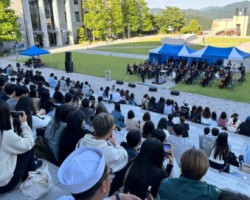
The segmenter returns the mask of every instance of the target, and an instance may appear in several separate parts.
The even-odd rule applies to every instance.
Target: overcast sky
[[[186,9],[190,8],[195,9],[199,9],[211,6],[223,6],[236,2],[241,2],[244,0],[146,0],[147,3],[150,8],[165,8],[165,6],[175,6],[181,9]]]

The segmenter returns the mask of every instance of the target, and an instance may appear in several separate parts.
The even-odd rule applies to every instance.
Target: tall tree
[[[168,31],[170,27],[175,31],[179,31],[185,24],[185,19],[180,9],[176,7],[168,7],[167,5],[166,9],[163,10],[163,16],[164,24],[163,28],[166,32]]]
[[[17,22],[18,16],[16,15],[14,10],[10,8],[10,0],[0,0],[0,41],[17,41],[21,39],[21,34],[19,29],[19,25]]]
[[[146,2],[144,1],[146,0],[138,0],[139,10],[140,14],[139,12],[140,20],[140,27],[141,31],[146,32],[152,31],[153,29],[153,27],[149,12],[149,9]]]
[[[95,41],[95,39],[102,39],[105,34],[106,26],[107,14],[104,9],[103,7],[102,0],[85,0],[82,5],[83,5],[84,15],[84,23],[86,27],[86,28],[90,30],[92,34],[92,40]]]
[[[120,0],[110,0],[109,13],[108,11],[109,15],[109,19],[108,23],[110,24],[110,31],[111,35],[110,36],[112,37],[122,33],[123,31],[123,21],[122,6]]]
[[[200,26],[198,22],[199,21],[197,21],[193,19],[194,20],[191,20],[188,26],[188,28],[189,32],[198,33],[199,29],[200,31]]]

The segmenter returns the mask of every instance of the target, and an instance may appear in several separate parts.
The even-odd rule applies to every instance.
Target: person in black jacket
[[[85,136],[85,134],[90,133],[90,131],[82,128],[82,125],[84,121],[84,117],[83,113],[79,110],[77,110],[69,113],[66,120],[67,124],[67,126],[64,130],[61,137],[59,145],[59,165],[63,162],[70,153],[74,151],[79,140]]]
[[[238,134],[248,136],[250,136],[250,116],[248,116],[245,121],[246,122],[243,122],[239,125],[237,133],[238,131]]]
[[[148,187],[151,186],[151,193],[154,198],[156,197],[159,186],[162,180],[169,177],[170,172],[171,173],[173,165],[173,160],[172,156],[168,156],[169,162],[165,170],[163,169],[164,153],[163,143],[159,140],[155,138],[149,138],[144,141],[142,145],[139,153],[135,160],[131,163],[127,170],[124,180],[124,191],[137,196],[142,199],[146,199],[147,191]]]

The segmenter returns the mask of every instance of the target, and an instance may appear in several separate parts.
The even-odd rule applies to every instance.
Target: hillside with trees
[[[213,19],[231,18],[235,15],[236,11],[236,8],[250,8],[250,1],[241,1],[243,2],[238,2],[227,5],[223,7],[215,7],[217,6],[208,7],[198,10],[191,9],[187,9],[181,10],[185,18],[186,22],[185,26],[187,26],[190,22],[190,21],[194,19],[195,20],[200,24],[202,30],[210,30],[211,28],[212,23]],[[164,9],[153,8],[155,9],[150,9],[150,13],[154,15],[162,15],[162,10]],[[248,36],[250,33],[250,22],[249,20],[248,31]],[[248,14],[250,20],[250,9],[247,10],[247,16]]]

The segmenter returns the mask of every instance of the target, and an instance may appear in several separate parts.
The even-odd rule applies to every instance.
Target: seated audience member
[[[223,133],[220,133],[212,147],[212,151],[210,156],[209,157],[210,167],[227,172],[228,174],[229,172],[229,164],[233,164],[234,165],[239,166],[239,164],[236,160],[236,158],[234,154],[232,153],[228,143],[228,134],[225,132],[221,132]]]
[[[211,122],[211,115],[210,108],[209,107],[205,107],[205,108],[202,113],[201,116],[201,124],[209,125]]]
[[[83,114],[85,122],[89,127],[92,127],[92,121],[95,115],[93,110],[94,109],[90,108],[90,100],[86,98],[85,97],[82,101],[82,108],[81,106],[80,110]]]
[[[129,194],[118,193],[106,199],[110,191],[110,187],[112,179],[112,168],[111,168],[105,164],[104,153],[99,149],[95,147],[82,147],[77,149],[68,156],[61,166],[58,171],[58,178],[61,183],[69,193],[71,193],[72,197],[66,196],[59,198],[59,200],[73,200],[77,199],[92,200],[113,200],[117,199],[124,200],[140,200],[139,198],[133,195]],[[81,163],[86,163],[83,165],[79,164]]]
[[[156,98],[153,96],[152,96],[149,101],[148,105],[148,109],[147,110],[155,112],[156,110]]]
[[[151,120],[151,116],[149,112],[145,112],[142,118],[142,121],[141,119],[139,125],[140,123],[140,131],[142,134],[143,130],[143,127],[146,122],[147,121]]]
[[[134,93],[131,93],[129,97],[129,103],[128,101],[129,105],[137,106],[137,104],[135,100]]]
[[[146,139],[151,137],[153,129],[154,131],[155,129],[154,123],[150,120],[149,120],[147,121],[146,122],[143,127],[142,138]]]
[[[1,99],[5,101],[9,100],[10,99],[14,98],[15,94],[15,91],[17,86],[14,84],[8,84],[6,85],[5,86],[4,91],[6,92],[2,93],[4,94],[0,96],[0,100]]]
[[[49,82],[49,86],[52,88],[55,88],[58,84],[58,82],[55,78],[54,73],[51,73],[48,81]]]
[[[152,131],[151,138],[155,138],[159,140],[163,143],[166,143],[166,135],[163,130],[159,129],[156,129]]]
[[[49,146],[56,161],[58,162],[59,158],[59,146],[62,134],[65,129],[67,125],[66,123],[67,115],[71,112],[75,110],[74,106],[73,105],[69,105],[65,104],[67,105],[62,105],[56,108],[56,111],[54,116],[52,120],[51,120],[46,128],[45,133],[44,133],[47,144]]]
[[[192,106],[190,113],[190,121],[195,122],[195,121],[197,117],[196,116],[196,112],[197,108],[194,104],[194,106]]]
[[[184,105],[180,107],[180,112],[179,110],[180,116],[184,116],[187,120],[188,118],[189,120],[190,114],[191,107],[189,106],[187,101],[184,101],[183,105],[184,103]]]
[[[238,129],[238,133],[241,135],[250,136],[250,116],[248,116],[245,121],[246,122],[242,122],[239,126]]]
[[[218,120],[218,126],[221,127],[226,127],[226,125],[228,121],[227,115],[226,112],[223,111],[220,116]]]
[[[202,106],[198,106],[195,113],[195,119],[194,117],[193,122],[197,123],[201,123],[201,117],[203,110]]]
[[[130,100],[126,98],[125,92],[122,88],[120,91],[121,100],[120,101],[121,104],[126,104],[126,101]]]
[[[170,135],[168,130],[167,129],[167,119],[163,117],[163,118],[160,119],[158,123],[157,128],[158,129],[162,130],[165,134],[167,139],[169,135]]]
[[[244,155],[240,155],[239,157],[239,161],[242,163],[243,162],[250,165],[250,145],[248,145],[245,151],[245,154]]]
[[[99,91],[98,92],[98,97],[103,97],[103,93],[104,93],[103,87],[100,87]]]
[[[185,123],[185,118],[186,117],[182,116],[180,118],[180,123],[179,124],[183,126],[184,131],[183,132],[182,137],[189,137],[189,133],[188,132],[189,128],[189,124],[187,123]]]
[[[216,112],[212,112],[211,117],[210,127],[211,126],[218,126],[217,117],[217,116]]]
[[[164,179],[161,183],[158,191],[159,199],[164,200],[172,199],[177,200],[189,199],[196,200],[217,200],[220,193],[220,190],[214,186],[207,183],[201,180],[205,175],[209,167],[209,162],[205,153],[201,150],[189,149],[182,154],[181,159],[181,174],[179,178]]]
[[[138,130],[140,129],[140,125],[138,121],[138,120],[135,119],[135,115],[133,111],[131,110],[129,110],[127,114],[126,125],[126,129],[129,131],[134,130]]]
[[[168,138],[168,143],[172,144],[174,148],[173,149],[173,154],[179,166],[180,166],[180,160],[182,153],[186,151],[186,150],[194,147],[195,146],[191,144],[188,138],[183,138],[182,135],[184,131],[183,126],[182,126],[178,124],[174,125],[174,130],[176,134],[177,135],[170,135]]]
[[[124,122],[124,117],[122,113],[120,108],[120,104],[118,102],[116,105],[115,103],[114,109],[111,113],[114,118],[116,127],[119,131],[120,129],[125,127],[126,126]]]
[[[41,109],[45,110],[45,114],[52,116],[54,115],[54,110],[56,107],[56,105],[55,105],[50,97],[50,95],[49,90],[45,89],[41,92],[40,102],[39,105],[40,111]]]
[[[234,113],[228,121],[226,125],[225,130],[229,130],[228,131],[236,133],[238,128],[240,124],[240,120],[238,118],[238,114],[236,113]]]
[[[115,103],[120,103],[120,102],[122,99],[121,100],[120,89],[118,88],[117,87],[116,92],[115,90],[112,94],[112,101]]]
[[[164,113],[165,99],[162,97],[160,97],[160,98],[156,105],[156,110],[154,110],[158,113],[163,114]]]
[[[170,135],[175,135],[174,126],[175,125],[173,121],[173,114],[169,114],[168,117],[167,125],[167,129]]]
[[[55,89],[55,91],[53,95],[53,99],[54,99],[56,104],[63,104],[64,100],[64,96],[60,90],[60,86],[56,86]]]
[[[247,196],[243,194],[234,192],[232,191],[222,190],[222,191],[219,196],[218,199],[219,200],[250,200],[250,197]]]
[[[199,145],[200,149],[205,151],[206,154],[209,158],[210,154],[211,156],[212,146],[215,142],[215,140],[216,140],[219,133],[219,129],[215,128],[212,129],[212,134],[216,135],[217,136],[209,135],[210,130],[209,127],[205,127],[204,130],[204,135],[200,136],[199,137]]]
[[[199,135],[199,148],[202,149],[202,144],[204,139],[208,136],[210,132],[210,128],[209,127],[205,127],[204,130],[204,134],[203,135]]]
[[[28,126],[26,112],[22,112],[18,119],[20,124],[21,134],[14,132],[12,127],[11,120],[11,116],[10,111],[8,105],[4,100],[0,100],[0,146],[0,164],[2,172],[0,175],[0,194],[2,194],[10,191],[17,186],[20,181],[24,181],[28,176],[28,171],[34,171],[43,164],[41,161],[35,163],[34,158],[33,145],[34,147],[34,141],[31,128]]]
[[[128,154],[129,161],[134,158],[138,155],[138,153],[137,151],[141,143],[141,136],[140,131],[136,130],[131,130],[133,131],[129,131],[126,136],[126,142],[122,142],[121,145],[127,152]]]
[[[16,86],[15,93],[15,94],[14,98],[9,99],[6,101],[9,106],[10,110],[13,111],[15,110],[15,107],[18,101],[21,97],[22,95],[23,97],[24,90],[23,86]]]
[[[39,104],[40,100],[37,96],[37,90],[36,89],[34,90],[30,90],[29,95],[29,96],[32,100],[34,105],[35,111],[38,112],[39,110]]]
[[[111,193],[119,189],[122,185],[122,181],[124,174],[123,170],[126,165],[128,161],[128,155],[125,149],[118,144],[116,140],[115,136],[113,132],[115,128],[115,122],[113,116],[109,114],[105,113],[101,113],[95,117],[93,121],[93,126],[95,135],[89,134],[88,134],[81,139],[78,144],[78,147],[85,146],[94,146],[99,148],[104,152],[104,156],[107,164],[110,168],[112,168],[114,173],[116,174],[115,178],[112,183],[112,189]]]
[[[109,113],[106,107],[103,103],[103,97],[102,96],[98,96],[98,102],[96,108],[97,111],[98,107],[102,107],[103,112],[108,113]]]
[[[173,104],[171,104],[171,100],[169,98],[168,100],[167,98],[166,103],[164,107],[164,113],[163,114],[168,116],[169,114],[173,114],[175,112]]]
[[[150,98],[148,94],[145,94],[143,97],[141,105],[141,108],[145,110],[148,110],[148,105]]]
[[[82,112],[79,110],[74,110],[76,111],[71,111],[67,116],[67,117],[66,121],[67,125],[62,134],[61,137],[59,145],[59,165],[63,162],[68,155],[74,150],[79,140],[84,137],[87,133],[89,133],[91,132],[87,130],[82,128],[82,125],[84,121],[84,117]]]
[[[163,145],[158,139],[154,138],[149,138],[143,142],[139,153],[135,160],[131,163],[126,172],[127,176],[125,177],[124,184],[124,189],[125,193],[134,194],[144,200],[147,196],[147,190],[150,185],[151,187],[151,193],[154,198],[157,196],[157,192],[160,184],[163,179],[168,178],[172,170],[173,164],[173,159],[170,155],[168,158],[170,160],[170,164],[167,165],[166,169],[163,169],[163,162],[165,158],[164,155],[164,150]]]
[[[103,93],[103,101],[108,102],[111,100],[111,95],[110,88],[108,87],[106,87]]]

